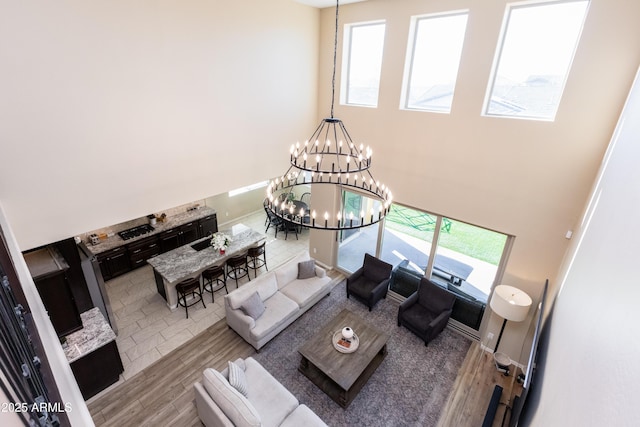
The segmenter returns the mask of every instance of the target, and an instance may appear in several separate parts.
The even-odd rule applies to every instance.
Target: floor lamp
[[[525,319],[533,300],[529,296],[529,295],[517,288],[507,285],[499,285],[494,290],[490,303],[491,310],[504,319],[496,344],[494,351],[494,356],[496,355],[507,321],[512,321],[519,322]],[[510,360],[506,367],[504,367],[507,371],[505,374],[508,374],[508,367],[510,364]]]

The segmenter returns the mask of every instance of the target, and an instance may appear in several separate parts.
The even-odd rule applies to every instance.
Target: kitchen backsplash
[[[78,236],[83,242],[90,243],[90,236],[93,234],[106,236],[110,236],[124,230],[148,223],[149,219],[145,216],[143,217],[91,231],[82,234]],[[167,209],[160,212],[151,213],[159,217],[164,213],[169,218],[177,214],[183,213],[195,208],[206,206],[204,199],[183,205]]]

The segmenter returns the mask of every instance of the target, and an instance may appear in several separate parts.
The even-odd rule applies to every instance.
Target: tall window
[[[350,24],[345,26],[343,56],[341,103],[346,104],[376,107],[378,102],[378,98],[385,29],[385,22]]]
[[[555,117],[589,4],[588,0],[510,5],[507,9],[502,37],[489,94],[485,103],[485,115],[520,117],[552,121]]]
[[[433,111],[440,112],[450,112],[463,44],[468,14],[464,12],[454,14],[413,17],[410,34],[410,39],[405,68],[405,76],[403,86],[403,96],[401,108]]]

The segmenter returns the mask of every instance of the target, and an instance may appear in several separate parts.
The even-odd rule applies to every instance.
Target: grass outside
[[[439,245],[443,247],[489,263],[498,266],[506,241],[506,235],[488,230],[462,222],[443,218],[443,226],[440,234]],[[385,221],[386,226],[391,229],[432,243],[435,228],[436,216],[393,204],[392,208]],[[447,232],[445,228],[446,221],[450,221]]]

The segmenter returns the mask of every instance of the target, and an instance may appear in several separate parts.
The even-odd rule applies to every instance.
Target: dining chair
[[[265,230],[265,234],[272,226],[275,230],[275,236],[277,239],[277,235],[279,228],[281,228],[283,221],[280,217],[277,216],[270,210],[265,205],[265,210],[267,217],[267,226]]]

